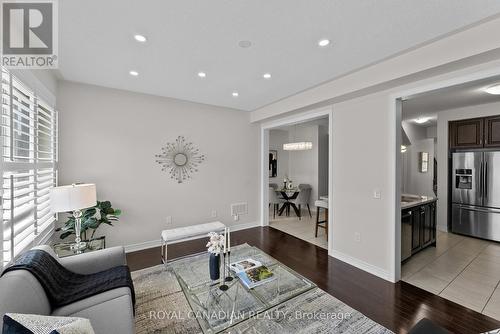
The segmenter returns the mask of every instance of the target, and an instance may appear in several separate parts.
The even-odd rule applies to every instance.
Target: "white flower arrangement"
[[[206,246],[208,248],[208,252],[217,255],[219,255],[223,250],[224,245],[225,241],[225,236],[221,234],[219,234],[215,232],[211,232],[208,234],[209,240],[209,241]]]

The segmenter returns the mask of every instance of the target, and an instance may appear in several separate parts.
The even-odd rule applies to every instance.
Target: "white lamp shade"
[[[51,188],[51,206],[52,212],[66,212],[84,209],[95,206],[97,204],[96,195],[96,188],[95,184],[80,184],[76,185],[70,185]]]

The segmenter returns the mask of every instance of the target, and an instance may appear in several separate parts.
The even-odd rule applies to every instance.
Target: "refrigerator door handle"
[[[482,200],[484,196],[484,162],[482,161],[481,160],[479,172],[480,173],[479,178],[479,198]]]
[[[484,193],[483,195],[486,200],[488,197],[488,163],[486,160],[484,164],[483,183],[484,181],[483,192]]]
[[[460,209],[463,210],[475,212],[487,213],[500,214],[500,210],[496,209],[488,209],[475,207],[471,207],[460,205]]]

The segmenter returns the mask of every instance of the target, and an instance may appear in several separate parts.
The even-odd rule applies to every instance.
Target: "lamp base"
[[[83,242],[78,242],[71,245],[71,249],[77,251],[82,251],[86,249],[87,247],[87,243]]]

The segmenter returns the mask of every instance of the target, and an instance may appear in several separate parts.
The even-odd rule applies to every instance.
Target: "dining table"
[[[295,199],[296,199],[300,192],[299,188],[293,188],[291,189],[277,189],[276,192],[280,194],[285,201],[279,211],[278,214],[280,216],[282,215],[284,211],[289,212],[290,208],[292,208],[298,217],[299,215],[300,217],[300,212],[297,206],[291,201]]]

